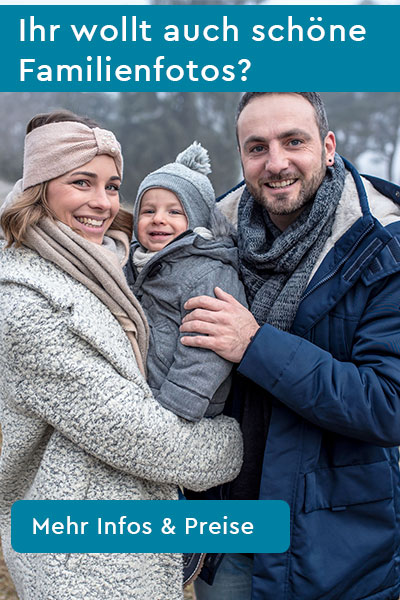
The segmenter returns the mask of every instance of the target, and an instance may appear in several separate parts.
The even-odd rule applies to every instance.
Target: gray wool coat
[[[5,559],[20,598],[29,600],[183,600],[181,554],[16,554],[10,545],[10,511],[12,503],[18,499],[177,499],[177,485],[200,490],[234,478],[240,469],[242,450],[241,434],[236,422],[223,416],[193,424],[180,419],[157,403],[136,365],[131,345],[121,327],[105,306],[84,286],[27,248],[3,250],[0,246],[0,417],[3,439],[0,467],[0,529]]]
[[[183,306],[189,298],[201,295],[214,296],[214,288],[218,286],[235,297],[238,301],[247,307],[245,292],[238,274],[238,252],[231,235],[220,235],[216,232],[213,239],[206,239],[190,230],[177,238],[160,251],[138,272],[132,261],[132,254],[138,246],[138,241],[132,244],[130,261],[126,271],[128,283],[144,309],[150,326],[150,343],[147,363],[148,371],[148,382],[156,398],[162,405],[185,419],[197,421],[204,416],[212,417],[222,412],[230,388],[232,364],[209,350],[184,346],[180,342],[181,335],[178,328],[187,312]]]

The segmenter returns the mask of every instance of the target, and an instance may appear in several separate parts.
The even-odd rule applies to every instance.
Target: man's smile
[[[280,188],[285,188],[290,186],[294,184],[297,180],[298,179],[288,179],[284,180],[266,182],[264,184],[265,186],[273,189]]]

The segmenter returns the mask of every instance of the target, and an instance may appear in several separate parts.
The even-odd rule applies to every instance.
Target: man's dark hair
[[[236,115],[236,131],[237,129],[237,124],[239,116],[247,104],[253,99],[259,96],[267,95],[288,94],[296,94],[305,98],[313,107],[315,112],[317,125],[318,125],[320,136],[323,142],[329,130],[329,126],[324,104],[319,93],[315,92],[248,92],[243,95],[239,103]]]

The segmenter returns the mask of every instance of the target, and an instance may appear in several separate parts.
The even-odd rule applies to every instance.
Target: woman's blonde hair
[[[29,188],[23,192],[10,206],[6,207],[0,218],[0,225],[3,230],[8,247],[14,243],[17,247],[24,243],[27,230],[30,226],[36,225],[44,216],[52,216],[47,205],[46,196],[47,182]]]
[[[3,230],[8,247],[14,243],[17,247],[24,244],[28,227],[36,225],[45,216],[55,219],[55,216],[49,208],[46,195],[48,182],[44,182],[26,189],[10,206],[6,207],[0,218],[0,225]],[[82,123],[92,128],[99,126],[96,122],[86,117],[82,117],[66,110],[61,110],[37,115],[31,119],[27,126],[27,133],[40,126],[51,123],[66,121],[74,121]],[[133,227],[131,213],[121,207],[109,229],[123,231],[131,238]]]

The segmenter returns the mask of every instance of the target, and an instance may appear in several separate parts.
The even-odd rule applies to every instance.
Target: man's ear
[[[326,166],[332,166],[334,162],[336,147],[336,143],[335,134],[330,130],[325,138],[324,143]]]

